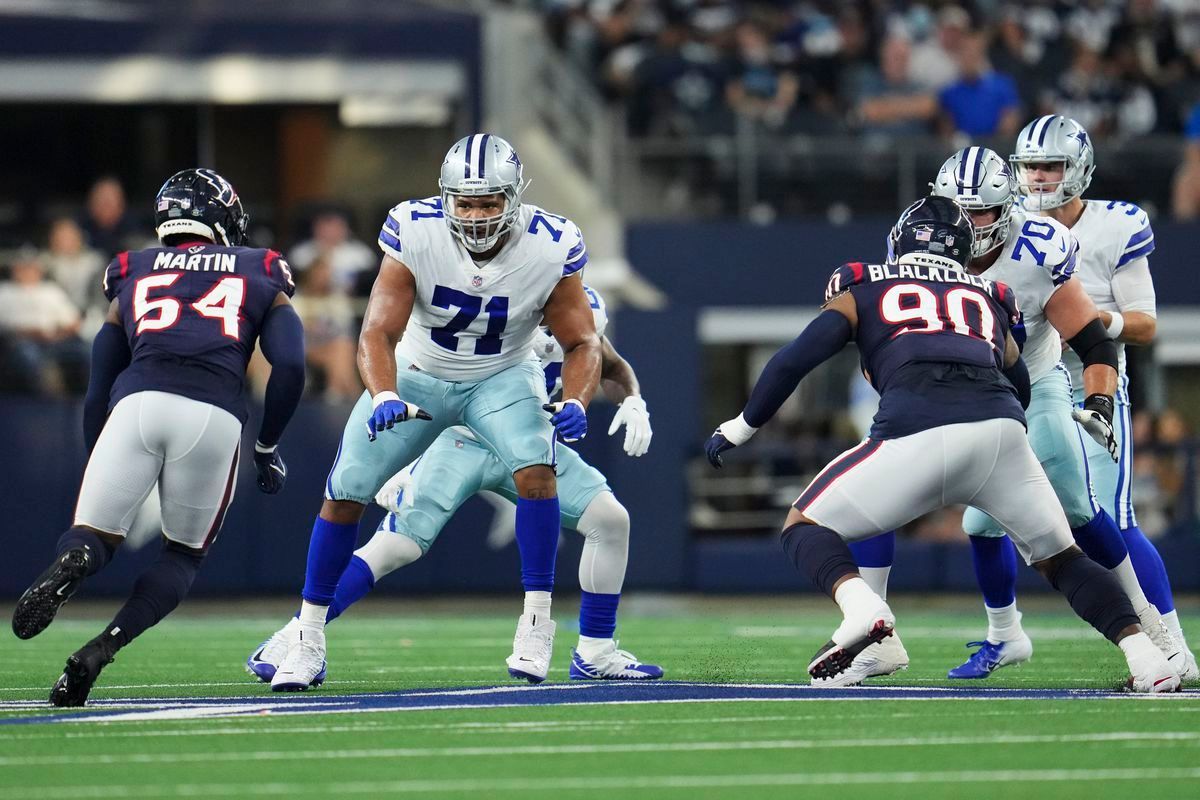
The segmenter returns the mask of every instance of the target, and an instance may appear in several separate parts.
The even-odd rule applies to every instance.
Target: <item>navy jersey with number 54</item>
[[[870,436],[877,439],[896,438],[937,426],[995,418],[1013,418],[1024,422],[1024,415],[1012,386],[1002,374],[1007,334],[1020,317],[1015,298],[1006,285],[951,268],[910,264],[879,265],[850,262],[834,272],[826,288],[826,302],[849,291],[857,309],[856,339],[864,373],[882,397]]]
[[[225,409],[245,423],[246,413],[243,391],[246,368],[265,318],[280,291],[290,297],[295,292],[290,269],[277,251],[196,243],[175,247],[158,247],[119,254],[106,269],[103,286],[106,298],[118,300],[121,319],[129,341],[133,361],[114,382],[109,409],[130,393],[153,390],[177,394]]]

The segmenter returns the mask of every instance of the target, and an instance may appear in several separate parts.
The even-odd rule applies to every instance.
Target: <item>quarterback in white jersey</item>
[[[1118,385],[1114,423],[1117,452],[1116,464],[1094,448],[1089,448],[1089,463],[1101,505],[1117,520],[1130,554],[1135,571],[1149,601],[1162,613],[1162,619],[1178,645],[1184,680],[1200,679],[1194,655],[1189,651],[1176,611],[1168,577],[1160,555],[1138,526],[1132,500],[1132,466],[1131,417],[1125,354],[1125,344],[1144,345],[1153,342],[1156,330],[1156,299],[1148,260],[1154,249],[1154,235],[1147,214],[1130,202],[1083,199],[1095,169],[1094,152],[1087,131],[1073,119],[1053,115],[1036,118],[1019,134],[1015,153],[1010,157],[1026,209],[1069,226],[1081,245],[1077,278],[1101,311],[1101,318],[1118,349]],[[1075,379],[1081,363],[1069,352],[1063,358]],[[1081,399],[1076,384],[1076,402]]]
[[[445,430],[423,455],[387,482],[375,501],[389,510],[370,541],[358,549],[338,583],[327,620],[331,621],[368,593],[386,575],[421,558],[430,549],[457,510],[478,492],[492,492],[513,503],[518,499],[511,474],[466,428],[458,426]],[[615,643],[616,615],[628,560],[629,514],[614,496],[603,475],[568,447],[559,448],[556,470],[563,527],[577,532],[585,538],[578,571],[581,590],[578,644],[572,655],[569,677],[578,680],[644,680],[662,678],[662,668],[641,662]],[[652,433],[635,372],[603,335],[608,320],[601,296],[585,286],[604,351],[602,371],[606,396],[621,404],[609,429],[610,435],[625,425],[625,452],[638,457],[647,451]],[[262,680],[271,680],[281,657],[299,635],[299,621],[296,617],[258,648],[246,662],[247,669]],[[534,352],[541,361],[549,396],[556,397],[561,389],[562,348],[544,327],[537,333]],[[547,675],[555,624],[541,625],[541,662],[511,664],[523,677],[538,682]]]
[[[272,677],[272,690],[295,691],[317,685],[325,679],[325,620],[339,579],[350,563],[364,509],[391,476],[422,454],[448,426],[465,425],[512,476],[517,496],[516,532],[527,599],[512,657],[519,661],[541,646],[535,632],[549,621],[560,513],[555,477],[555,436],[570,442],[586,435],[586,408],[599,384],[602,350],[580,274],[588,255],[575,224],[520,202],[525,183],[521,161],[508,141],[487,133],[464,137],[450,148],[440,168],[440,197],[398,204],[389,214],[378,236],[383,257],[363,323],[357,361],[366,390],[347,421],[310,540],[299,633]],[[533,336],[544,319],[564,349],[562,401],[550,407],[538,361],[532,357]]]

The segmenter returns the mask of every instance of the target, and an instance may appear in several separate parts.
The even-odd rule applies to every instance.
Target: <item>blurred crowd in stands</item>
[[[973,136],[1014,135],[1024,117],[1052,111],[1075,117],[1097,138],[1181,131],[1190,107],[1200,100],[1200,5],[1193,0],[982,0],[972,3],[894,0],[543,0],[554,36],[571,58],[591,73],[609,96],[626,104],[634,133],[683,135],[728,130],[735,114],[752,117],[771,127],[807,132],[880,131],[897,134],[958,131]]]
[[[732,134],[747,123],[764,135],[858,136],[869,153],[883,154],[898,137],[942,137],[954,148],[980,139],[1003,149],[1028,120],[1045,113],[1065,114],[1079,121],[1096,140],[1117,147],[1145,136],[1187,134],[1193,144],[1176,173],[1171,203],[1178,218],[1200,218],[1200,3],[1195,0],[952,0],[533,0],[545,12],[551,34],[571,60],[587,72],[616,107],[623,108],[629,132],[635,137],[685,139]]]
[[[157,245],[149,214],[129,208],[122,184],[116,177],[105,176],[94,182],[79,213],[50,219],[41,242],[30,242],[0,255],[0,394],[47,396],[82,394],[87,386],[91,339],[103,323],[109,306],[102,289],[103,271],[118,252]],[[319,206],[310,210],[310,235],[285,252],[298,282],[294,303],[305,325],[310,392],[335,403],[353,399],[362,391],[354,356],[361,313],[380,259],[374,249],[354,237],[348,213],[335,206]],[[264,384],[268,366],[257,357],[251,369],[252,384]]]

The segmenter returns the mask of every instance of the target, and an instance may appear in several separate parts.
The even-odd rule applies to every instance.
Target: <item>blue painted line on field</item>
[[[264,687],[260,695],[236,697],[141,699],[97,699],[82,711],[52,710],[33,716],[2,719],[0,725],[82,722],[151,721],[269,715],[393,712],[436,709],[528,706],[773,701],[920,700],[1077,700],[1178,698],[1200,700],[1200,691],[1193,690],[1173,695],[1132,695],[1124,692],[1088,689],[1011,689],[976,687],[857,687],[838,689],[820,689],[805,685],[771,684],[715,684],[661,681],[640,683],[590,683],[410,690],[384,693],[333,695],[317,691],[295,694],[272,694]],[[40,706],[30,701],[0,701],[0,709],[38,711]]]

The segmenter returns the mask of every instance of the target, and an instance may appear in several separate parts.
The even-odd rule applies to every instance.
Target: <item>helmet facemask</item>
[[[478,187],[467,186],[468,181],[463,181],[451,191],[442,183],[441,194],[444,217],[453,235],[472,253],[481,253],[490,250],[510,231],[520,212],[520,197],[523,187],[509,185],[499,186],[490,186],[480,179]],[[502,198],[502,208],[499,214],[488,216],[464,216],[457,213],[458,208],[457,201],[458,197],[480,197],[499,194]]]
[[[1014,200],[1010,197],[1008,201],[1000,206],[991,207],[998,209],[998,216],[994,222],[981,226],[972,221],[974,231],[974,235],[971,252],[973,259],[980,258],[1005,243],[1008,237]],[[968,207],[968,211],[974,210]]]
[[[1072,193],[1072,189],[1080,182],[1071,178],[1074,166],[1069,159],[1021,158],[1013,156],[1010,161],[1019,192],[1023,198],[1022,204],[1025,209],[1036,212],[1061,207],[1083,192],[1081,187]],[[1046,164],[1049,163],[1062,163],[1062,178],[1058,181],[1047,181],[1038,183],[1028,180],[1027,175],[1028,166],[1032,164]]]

